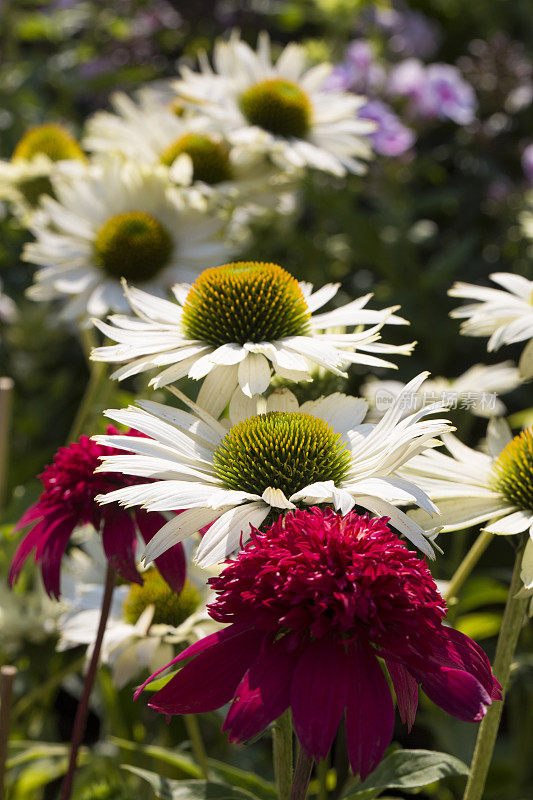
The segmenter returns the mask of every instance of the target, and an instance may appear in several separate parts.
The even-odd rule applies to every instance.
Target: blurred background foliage
[[[477,120],[462,128],[447,122],[417,126],[417,144],[402,158],[376,157],[366,176],[337,179],[318,174],[306,179],[297,216],[258,223],[248,257],[281,263],[299,277],[316,282],[340,281],[347,297],[375,291],[377,305],[400,304],[418,344],[412,357],[401,362],[399,378],[408,379],[423,369],[453,378],[476,362],[493,363],[517,356],[521,347],[487,355],[486,341],[459,337],[457,322],[447,317],[452,303],[445,293],[454,280],[486,283],[491,271],[514,271],[532,278],[531,245],[522,235],[519,218],[528,184],[521,165],[521,154],[532,138],[532,103],[515,102],[532,84],[533,17],[529,0],[412,0],[409,9],[423,14],[433,33],[431,60],[458,65],[477,93]],[[9,158],[18,139],[29,126],[44,121],[62,121],[78,134],[88,114],[107,105],[110,94],[118,89],[132,91],[142,83],[174,75],[180,63],[193,63],[198,50],[211,48],[214,38],[236,26],[252,44],[260,30],[268,29],[274,42],[303,41],[311,58],[341,61],[349,41],[363,33],[390,60],[411,56],[409,39],[375,24],[376,7],[365,0],[62,0],[46,3],[35,0],[2,0],[0,7],[0,157]],[[65,438],[87,380],[86,363],[75,334],[59,326],[46,308],[23,298],[32,270],[19,259],[27,234],[5,210],[0,221],[0,279],[20,308],[19,321],[3,330],[0,342],[0,374],[13,376],[16,388],[10,481],[14,497],[2,529],[1,570],[4,575],[14,548],[9,525],[36,495],[35,477]],[[68,742],[79,678],[81,650],[55,654],[53,636],[35,640],[26,630],[20,641],[4,640],[0,646],[0,661],[12,658],[21,670],[16,686],[15,733],[20,742],[11,753],[12,800],[49,800],[57,796],[57,779],[65,769],[65,746],[29,749],[24,740]],[[146,784],[117,770],[121,761],[160,771],[171,777],[196,777],[180,719],[167,726],[141,702],[132,706],[130,689],[115,692],[103,668],[86,743],[97,743],[78,787],[80,799],[124,796],[151,797]],[[529,800],[532,786],[533,670],[533,636],[525,631],[485,800]],[[450,614],[459,629],[479,640],[492,657],[513,558],[505,537],[491,546]],[[404,746],[440,749],[469,762],[476,729],[451,719],[425,700],[411,736],[398,724],[395,740]],[[272,778],[268,739],[254,747],[228,747],[215,714],[201,719],[208,751],[218,763],[226,759],[236,768]],[[436,566],[436,578],[449,579],[475,534],[467,531],[440,541],[446,552]],[[463,778],[452,778],[423,790],[419,797],[452,800],[461,796]],[[511,414],[533,405],[528,384],[504,399]],[[486,423],[473,419],[458,422],[470,444],[479,440]],[[113,386],[102,404],[126,403],[128,392]],[[348,389],[356,394],[362,376],[354,370]],[[267,800],[273,789],[266,783],[256,790]],[[26,585],[17,586],[17,597],[33,579],[27,570]],[[156,748],[172,746],[174,758]],[[380,2],[378,11],[386,14],[391,5]]]

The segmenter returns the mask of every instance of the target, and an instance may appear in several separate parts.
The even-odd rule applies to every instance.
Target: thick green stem
[[[293,751],[292,720],[290,710],[286,710],[279,718],[276,722],[273,729],[273,753],[274,769],[279,800],[289,800],[291,792],[291,788],[293,776]]]
[[[316,774],[318,782],[318,791],[317,800],[327,800],[328,794],[328,784],[329,762],[328,758],[318,761]]]
[[[458,593],[488,546],[494,535],[486,532],[481,532],[452,577],[444,596],[447,601],[451,602],[457,598]]]
[[[520,633],[529,598],[516,596],[522,586],[520,575],[523,550],[521,547],[517,553],[512,577],[498,640],[493,670],[502,687],[503,701],[495,703],[490,707],[479,728],[471,769],[463,800],[482,800],[484,788],[491,761],[503,708],[506,690],[509,682],[510,670]]]
[[[307,793],[311,776],[314,760],[306,752],[303,747],[300,747],[296,765],[290,798],[290,800],[305,800]]]
[[[195,759],[204,779],[208,779],[208,767],[207,756],[200,728],[197,717],[191,713],[184,716],[185,724],[192,748]]]

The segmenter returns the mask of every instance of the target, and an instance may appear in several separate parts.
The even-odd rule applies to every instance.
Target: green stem
[[[200,728],[197,717],[192,714],[186,714],[184,718],[188,736],[191,742],[193,752],[195,759],[204,779],[208,780],[208,767],[207,756]]]
[[[450,603],[457,599],[457,595],[482,555],[488,546],[494,535],[486,532],[481,532],[453,575],[444,596],[448,603]]]
[[[328,784],[329,762],[327,756],[326,759],[320,760],[317,765],[318,794],[318,800],[327,800],[328,794]]]
[[[291,792],[291,788],[293,776],[293,751],[292,720],[290,710],[287,710],[279,717],[274,726],[273,731],[273,753],[274,769],[279,800],[289,800]]]
[[[303,747],[300,747],[296,765],[292,787],[290,796],[290,800],[305,800],[311,776],[314,760],[308,755]]]
[[[69,443],[78,439],[83,432],[86,424],[94,412],[94,408],[96,404],[102,389],[107,379],[107,364],[104,362],[91,362],[91,370],[89,380],[84,394],[68,436]]]
[[[516,554],[514,568],[498,640],[493,670],[502,687],[503,699],[490,707],[479,728],[470,773],[463,800],[482,800],[484,788],[491,761],[503,708],[506,690],[508,686],[511,666],[518,641],[524,617],[529,601],[529,597],[516,597],[522,585],[520,575],[523,550],[521,547]]]

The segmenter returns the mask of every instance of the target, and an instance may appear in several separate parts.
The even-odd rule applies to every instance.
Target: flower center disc
[[[494,463],[493,468],[494,486],[510,503],[524,510],[533,510],[533,429],[530,428],[517,435],[504,449]]]
[[[124,619],[133,626],[147,607],[153,605],[155,609],[152,624],[166,624],[173,627],[177,627],[185,621],[200,605],[200,594],[197,588],[188,580],[179,594],[173,591],[155,568],[151,568],[143,574],[144,584],[132,584],[124,603],[123,612]]]
[[[51,124],[34,127],[27,132],[18,143],[13,153],[12,160],[30,160],[39,155],[46,155],[51,161],[70,160],[85,160],[85,155],[76,141],[66,129],[61,126]]]
[[[305,138],[309,130],[311,119],[311,104],[306,94],[293,82],[282,79],[268,79],[250,87],[240,97],[239,104],[241,111],[249,122],[280,136],[287,137]]]
[[[197,339],[219,346],[226,343],[269,342],[290,336],[305,335],[309,330],[310,311],[296,279],[278,265],[258,262],[237,262],[205,270],[191,287],[184,306],[182,322],[185,333],[190,339]]]
[[[109,275],[115,278],[124,278],[134,281],[146,281],[153,277],[168,263],[172,250],[172,240],[160,222],[150,215],[141,211],[136,211],[113,215],[102,225],[97,234],[94,245],[96,263]]]
[[[193,181],[202,181],[211,185],[231,179],[231,169],[228,151],[224,145],[207,136],[194,133],[188,133],[174,141],[161,155],[161,162],[165,165],[170,167],[179,155],[186,154],[190,157],[193,165]]]
[[[214,454],[214,464],[215,472],[228,488],[260,494],[268,487],[281,489],[287,497],[313,482],[331,480],[338,484],[349,470],[351,456],[340,435],[334,431],[328,423],[318,417],[298,412],[273,412],[243,420],[234,426],[221,442]]]

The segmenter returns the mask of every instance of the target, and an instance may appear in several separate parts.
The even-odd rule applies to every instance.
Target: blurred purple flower
[[[421,95],[417,100],[417,109],[421,115],[429,118],[434,117],[450,119],[459,125],[466,125],[473,121],[477,104],[474,91],[471,85],[464,80],[459,70],[454,66],[442,63],[435,63],[427,66],[425,71],[426,81]]]
[[[524,149],[522,156],[522,165],[524,173],[529,183],[533,186],[533,142]]]
[[[370,43],[364,39],[353,40],[348,46],[345,55],[345,59],[342,63],[335,66],[326,84],[327,90],[332,91],[341,90],[367,94],[372,93],[382,87],[385,81],[385,70],[383,66],[375,61],[374,51]]]
[[[440,38],[439,28],[437,24],[421,13],[407,9],[403,10],[392,8],[379,8],[373,7],[371,14],[371,20],[373,25],[390,36],[387,43],[390,50],[396,54],[406,57],[411,56],[417,56],[423,58],[430,58],[436,52]]]
[[[437,118],[449,119],[460,125],[467,125],[473,120],[477,103],[474,91],[471,85],[464,80],[459,70],[454,66],[442,63],[436,63],[425,66],[417,59],[411,58],[400,63],[391,72],[388,83],[388,92],[394,96],[408,97],[412,99],[412,112],[427,119]]]
[[[375,121],[378,126],[377,130],[369,136],[375,151],[382,155],[394,157],[403,154],[414,144],[416,137],[413,131],[405,126],[389,106],[379,100],[371,100],[359,109],[358,116],[367,119]]]

